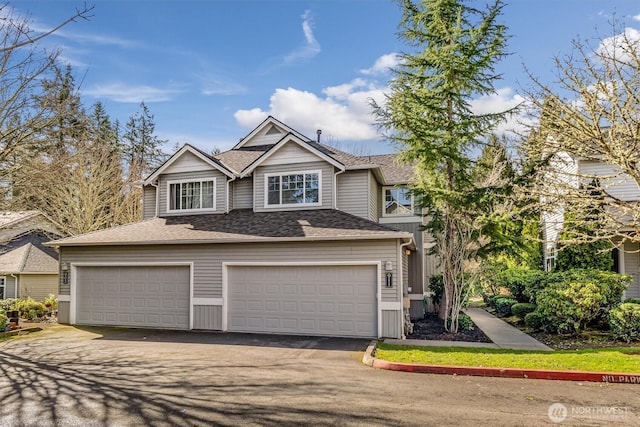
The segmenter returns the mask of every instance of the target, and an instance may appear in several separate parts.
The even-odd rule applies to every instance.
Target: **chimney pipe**
[[[316,131],[317,137],[317,143],[320,143],[321,133],[322,135],[322,131],[323,130],[319,129]]]

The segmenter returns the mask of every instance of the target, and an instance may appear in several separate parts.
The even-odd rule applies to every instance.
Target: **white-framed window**
[[[6,277],[2,276],[1,278],[0,276],[0,299],[5,299],[6,295]]]
[[[321,188],[322,174],[320,170],[313,170],[311,171],[290,172],[282,173],[271,173],[265,174],[265,207],[291,207],[303,205],[321,205]]]
[[[384,202],[383,207],[383,216],[414,216],[414,205],[413,196],[408,187],[404,186],[397,186],[395,187],[383,187],[383,198]]]
[[[167,182],[167,210],[171,212],[196,211],[212,211],[216,209],[215,191],[216,187],[216,178],[205,178],[203,179],[193,179]]]

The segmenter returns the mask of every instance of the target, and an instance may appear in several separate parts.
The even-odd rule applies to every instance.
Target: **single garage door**
[[[228,267],[229,330],[239,332],[256,332],[353,337],[377,337],[377,305],[376,301],[377,275],[377,268],[371,265],[359,266],[236,266]]]
[[[189,329],[190,270],[188,266],[102,266],[98,267],[78,267],[76,282],[76,323],[90,325],[107,325],[158,328]]]

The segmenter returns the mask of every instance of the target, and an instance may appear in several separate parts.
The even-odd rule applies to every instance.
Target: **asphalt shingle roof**
[[[159,218],[154,218],[140,222],[49,242],[49,246],[74,246],[97,245],[190,243],[257,242],[266,241],[378,239],[395,238],[410,239],[412,235],[341,211],[328,209],[273,212],[254,212],[249,209],[232,211],[228,214],[193,215]]]
[[[398,154],[384,154],[382,155],[372,155],[368,157],[371,162],[380,166],[381,168],[387,184],[406,184],[412,182],[415,176],[415,164],[402,163],[398,159]]]
[[[58,261],[35,246],[28,242],[27,244],[4,254],[0,255],[0,273],[6,274],[13,273],[58,273]]]

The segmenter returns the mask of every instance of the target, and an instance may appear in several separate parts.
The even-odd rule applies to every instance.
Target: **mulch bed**
[[[449,341],[459,341],[476,342],[489,343],[493,342],[475,325],[472,331],[462,330],[455,334],[447,332],[444,328],[444,322],[435,315],[429,315],[422,319],[413,320],[414,328],[413,334],[407,336],[407,339],[436,340]]]

